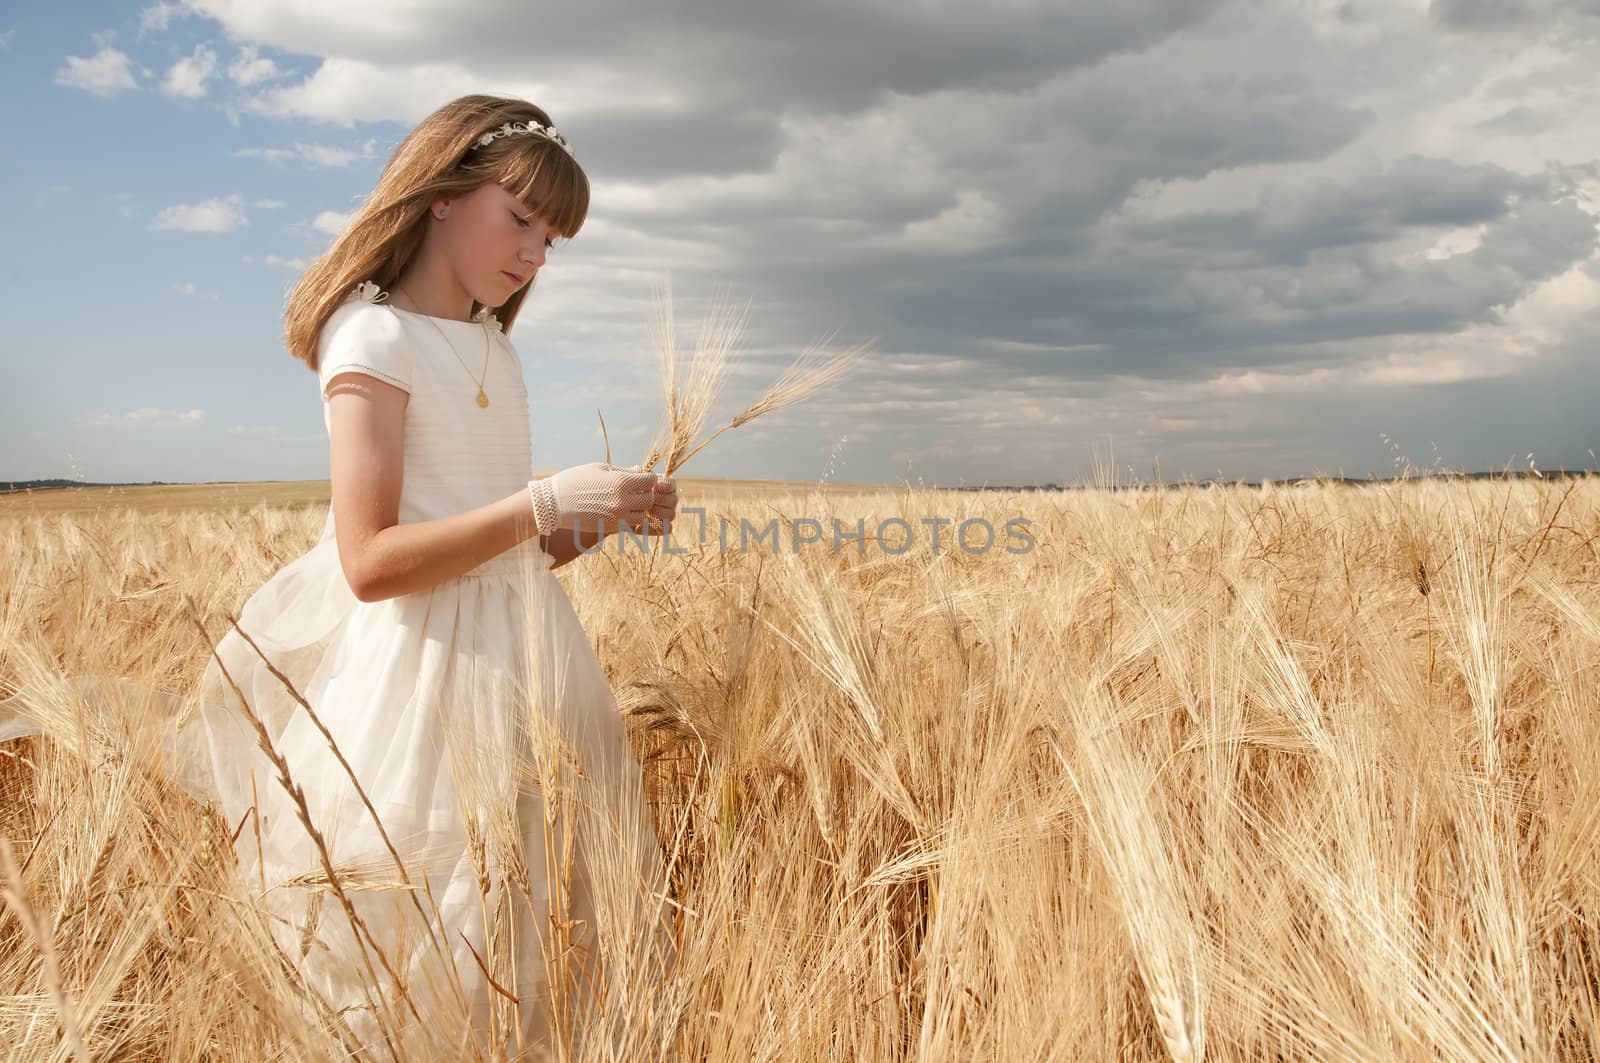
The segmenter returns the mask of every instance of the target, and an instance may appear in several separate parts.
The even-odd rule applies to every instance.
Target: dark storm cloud
[[[719,249],[704,269],[674,263],[678,277],[738,280],[772,311],[768,323],[779,336],[821,318],[907,354],[862,366],[843,411],[877,427],[887,445],[914,448],[932,436],[988,446],[1094,429],[1130,433],[1172,456],[1214,454],[1198,473],[1274,458],[1331,472],[1342,456],[1372,452],[1378,432],[1425,431],[1463,465],[1502,462],[1517,442],[1570,448],[1583,440],[1569,402],[1563,430],[1537,413],[1564,377],[1578,377],[1570,350],[1528,374],[1380,389],[1381,400],[1334,386],[1262,397],[1214,395],[1184,408],[1126,398],[1131,389],[1179,394],[1222,373],[1304,371],[1341,373],[1431,336],[1446,348],[1458,333],[1499,323],[1510,306],[1596,251],[1596,219],[1571,196],[1579,171],[1532,157],[1515,169],[1399,147],[1388,160],[1318,170],[1319,164],[1425,103],[1426,71],[1465,61],[1426,36],[1365,46],[1326,35],[1277,8],[1240,3],[1173,26],[1146,11],[1115,33],[1102,24],[1051,64],[1032,15],[986,25],[966,54],[942,31],[894,44],[876,16],[853,22],[880,66],[834,57],[819,61],[838,85],[808,84],[788,43],[752,49],[775,64],[758,77],[749,64],[715,65],[681,75],[686,99],[727,99],[716,78],[731,68],[750,102],[790,97],[839,114],[838,141],[791,139],[763,185],[615,210],[637,230]],[[1234,201],[1143,211],[1142,193],[1231,171],[1260,174]],[[1437,257],[1420,253],[1438,237],[1479,230],[1477,246]],[[1441,401],[1477,411],[1478,425],[1451,420]],[[790,348],[778,342],[768,357],[780,362]],[[1007,53],[1002,72],[981,72]]]
[[[1509,214],[1517,198],[1549,193],[1552,181],[1544,175],[1521,175],[1491,164],[1462,164],[1448,160],[1410,155],[1397,160],[1383,171],[1355,182],[1314,179],[1303,186],[1274,189],[1258,206],[1201,212],[1161,221],[1134,220],[1124,228],[1133,239],[1159,241],[1170,246],[1203,249],[1238,248],[1240,257],[1254,264],[1305,265],[1311,252],[1319,249],[1377,242],[1408,228],[1469,225],[1497,220]]]
[[[1363,241],[1331,245],[1321,254],[1298,256],[1300,263],[1230,264],[1225,248],[1247,248],[1246,257],[1266,258],[1250,244],[1250,219],[1241,219],[1234,234],[1210,222],[1210,239],[1173,246],[1156,243],[1098,244],[1048,269],[1013,269],[998,260],[966,283],[949,276],[916,292],[887,295],[900,320],[915,324],[910,335],[931,345],[943,337],[942,349],[971,350],[982,337],[972,325],[988,325],[987,334],[1084,349],[1059,353],[986,353],[973,359],[974,379],[1056,372],[1074,379],[1119,374],[1153,378],[1207,376],[1222,366],[1305,366],[1350,358],[1349,349],[1329,351],[1330,341],[1379,340],[1392,335],[1454,332],[1473,323],[1497,320],[1500,310],[1595,251],[1595,220],[1574,204],[1530,201],[1490,223],[1479,247],[1456,257],[1400,263]]]
[[[1353,455],[1378,453],[1379,433],[1389,436],[1400,456],[1420,471],[1436,463],[1440,469],[1478,471],[1528,467],[1528,452],[1541,470],[1600,470],[1600,462],[1590,452],[1600,453],[1600,424],[1595,421],[1591,396],[1600,390],[1600,361],[1593,356],[1600,339],[1600,318],[1589,318],[1556,347],[1526,368],[1494,377],[1432,384],[1422,388],[1386,387],[1352,392],[1337,388],[1318,389],[1299,394],[1271,396],[1271,403],[1248,406],[1250,413],[1271,410],[1272,429],[1257,428],[1258,436],[1276,437],[1292,447],[1308,440],[1322,472],[1334,472],[1342,462],[1347,473],[1366,475],[1370,466]],[[1386,467],[1375,471],[1397,474],[1401,467]]]
[[[1022,4],[1002,8],[955,3],[918,5],[849,3],[757,5],[723,2],[657,5],[605,4],[540,17],[538,33],[564,43],[549,58],[551,80],[559,83],[562,69],[576,73],[596,55],[641,85],[662,84],[680,101],[675,107],[654,107],[585,119],[584,138],[598,171],[612,178],[654,178],[679,174],[747,172],[772,163],[779,147],[778,124],[784,117],[852,114],[896,96],[915,97],[953,91],[1022,92],[1069,70],[1091,67],[1112,55],[1141,50],[1203,20],[1222,0],[1192,0],[1177,4],[1146,0],[1108,5]],[[1082,123],[1098,140],[1116,139],[1115,124],[1137,121],[1159,134],[1163,115],[1115,112],[1123,102],[1104,95],[1084,104]],[[511,73],[527,59],[517,35],[501,33],[480,58],[486,69]],[[1232,142],[1205,147],[1218,156],[1250,150]],[[505,19],[505,14],[478,8],[484,19]]]
[[[771,115],[752,111],[718,110],[661,115],[618,111],[585,120],[581,135],[573,134],[582,150],[583,166],[592,179],[611,180],[622,178],[645,181],[680,175],[707,175],[763,171],[770,166],[781,144],[780,133]]]
[[[1491,30],[1528,27],[1551,30],[1556,23],[1600,19],[1600,0],[1432,0],[1429,13],[1443,25],[1453,29],[1472,30]]]
[[[760,377],[824,329],[877,338],[883,355],[859,370],[849,407],[889,436],[909,440],[926,425],[1002,434],[1010,418],[1060,433],[1090,417],[1206,454],[1271,452],[1328,469],[1384,424],[1393,429],[1425,385],[1387,387],[1381,403],[1334,392],[1223,396],[1204,385],[1250,372],[1323,371],[1340,381],[1393,354],[1499,326],[1518,303],[1596,252],[1594,201],[1574,193],[1600,178],[1594,157],[1573,154],[1600,58],[1600,0],[1435,0],[1427,14],[1390,3],[1147,3],[918,6],[913,18],[903,5],[682,3],[539,10],[475,4],[419,36],[372,36],[341,52],[382,66],[466,55],[484,77],[589,87],[568,130],[598,187],[582,255],[598,276],[669,270],[681,295],[731,282],[762,309],[745,348]],[[1523,384],[1500,377],[1442,385],[1433,392],[1487,410],[1498,395],[1514,405],[1483,419],[1485,455],[1515,436],[1515,423],[1544,425],[1540,395],[1591,375],[1566,345]],[[306,51],[327,29],[304,11],[263,5],[239,33]],[[1160,395],[1198,395],[1199,410],[1170,409]],[[1073,404],[1074,418],[1062,427],[1051,407]],[[1536,36],[1543,51],[1525,63],[1522,47]]]
[[[1190,271],[1232,254],[1260,255],[1245,220],[1204,239],[1197,225],[1188,246],[1163,247],[1138,233],[1116,235],[1101,231],[1107,218],[1143,184],[1202,176],[1217,169],[1320,159],[1351,141],[1376,120],[1372,111],[1328,95],[1305,74],[1272,63],[1259,72],[1182,69],[1183,48],[1176,41],[1167,53],[1120,56],[1017,97],[993,96],[943,107],[909,102],[893,111],[893,145],[855,138],[827,160],[790,153],[790,165],[756,195],[716,197],[682,208],[672,200],[598,208],[663,238],[704,239],[751,285],[770,298],[821,308],[856,329],[891,334],[904,349],[973,351],[974,342],[997,336],[1054,344],[1108,343],[1180,329],[1207,312],[1184,280]],[[1448,202],[1427,203],[1421,188],[1435,177],[1426,161],[1396,169],[1386,191],[1371,193],[1389,213],[1411,222],[1489,215],[1496,194],[1521,187],[1512,174],[1445,173],[1438,180],[1454,189]],[[896,241],[910,223],[926,223],[958,205],[964,192],[981,193],[995,209],[974,241],[934,253]],[[1138,371],[1140,354],[1113,350],[1077,361],[1076,369]],[[1360,188],[1327,193],[1348,198],[1347,216],[1364,210]],[[1280,237],[1279,258],[1300,254],[1295,233]],[[1288,213],[1277,227],[1311,226]],[[1166,346],[1193,338],[1183,332],[1160,340]]]
[[[1207,19],[1225,0],[1126,0],[1117,4],[1011,3],[1003,6],[962,3],[830,2],[795,4],[752,4],[730,0],[637,4],[617,0],[536,8],[505,0],[445,11],[413,35],[392,26],[338,41],[337,54],[388,66],[437,61],[442,54],[469,57],[472,68],[486,78],[523,77],[554,85],[577,80],[599,65],[616,72],[616,81],[661,88],[663,99],[640,114],[701,113],[727,108],[774,117],[784,111],[826,113],[855,111],[893,94],[912,96],[959,89],[1017,91],[1064,70],[1094,65],[1109,55],[1141,49]],[[346,29],[345,15],[313,7],[241,3],[236,0],[193,0],[193,7],[220,20],[236,35],[306,54],[328,54],[330,37]]]
[[[772,230],[746,232],[751,282],[810,299],[861,329],[888,331],[904,349],[958,352],[971,367],[971,383],[1053,372],[1075,379],[1098,376],[1188,377],[1213,373],[1220,366],[1309,365],[1350,356],[1327,343],[1417,333],[1447,333],[1490,320],[1542,282],[1589,256],[1596,247],[1595,218],[1561,196],[1564,184],[1545,175],[1520,175],[1499,167],[1409,156],[1377,175],[1273,188],[1260,205],[1091,227],[1066,214],[1054,226],[1042,215],[1032,235],[982,254],[930,258],[907,252],[799,265],[776,253]],[[1406,232],[1485,224],[1478,247],[1453,257],[1399,261],[1388,243]],[[999,352],[984,345],[993,337],[1069,350]]]
[[[854,110],[889,94],[919,95],[949,89],[1022,89],[1058,71],[1092,64],[1113,53],[1142,48],[1203,19],[1220,4],[1215,0],[1176,3],[1148,0],[1111,4],[920,4],[843,2],[759,5],[730,2],[645,5],[614,3],[570,8],[571,19],[540,20],[540,31],[557,40],[632,56],[646,78],[653,71],[669,72],[709,100],[807,107],[823,111]]]

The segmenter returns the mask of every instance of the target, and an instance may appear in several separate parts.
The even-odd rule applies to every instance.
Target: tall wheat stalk
[[[0,888],[0,897],[11,910],[35,944],[41,956],[44,984],[57,1013],[67,1043],[76,1059],[88,1061],[91,1057],[86,1049],[73,1006],[62,984],[57,958],[49,928],[43,924],[28,902],[20,869],[8,839],[0,836],[0,872],[5,882]]]
[[[836,333],[808,347],[764,393],[701,442],[694,442],[704,427],[710,408],[721,393],[729,366],[729,355],[747,321],[749,303],[737,311],[719,296],[701,322],[686,374],[680,372],[670,285],[664,281],[656,290],[655,340],[665,407],[665,423],[658,431],[640,468],[650,470],[664,461],[663,475],[670,477],[721,434],[798,403],[838,380],[875,346],[872,339],[832,355],[826,347]],[[680,387],[680,374],[686,377]]]

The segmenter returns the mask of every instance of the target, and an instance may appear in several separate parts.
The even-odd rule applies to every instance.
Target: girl
[[[312,989],[367,1048],[392,1044],[418,1059],[505,1049],[534,1053],[597,1019],[584,1001],[603,992],[611,1037],[619,1038],[670,958],[662,930],[665,890],[661,853],[612,691],[553,569],[600,543],[607,530],[669,520],[677,512],[674,485],[648,472],[591,462],[533,481],[527,396],[518,355],[506,335],[556,239],[571,239],[582,227],[589,198],[587,177],[544,110],[521,100],[472,94],[440,107],[402,141],[346,230],[291,290],[286,313],[287,348],[317,373],[330,445],[332,499],[320,541],[254,592],[202,678],[199,710],[180,731],[208,768],[195,787],[213,795],[237,839],[240,871],[271,911],[278,944]]]

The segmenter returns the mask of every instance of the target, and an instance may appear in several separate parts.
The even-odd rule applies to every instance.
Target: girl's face
[[[442,238],[443,248],[463,288],[484,306],[499,307],[518,290],[531,283],[544,262],[551,243],[561,235],[500,184],[490,181],[467,194],[433,204],[435,215],[440,207],[449,206],[444,220],[433,222],[435,235]]]

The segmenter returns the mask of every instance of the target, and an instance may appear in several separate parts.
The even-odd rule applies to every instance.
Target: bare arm
[[[582,555],[580,548],[591,552],[603,539],[598,531],[578,531],[568,528],[561,528],[550,535],[539,537],[542,548],[554,558],[552,570]]]
[[[409,395],[402,389],[361,373],[339,373],[329,385],[330,433],[330,470],[334,519],[341,567],[357,599],[371,602],[421,591],[458,576],[516,546],[536,534],[531,505],[526,489],[461,514],[429,521],[398,523],[398,512],[403,474],[403,418]]]

